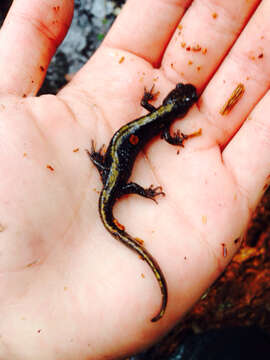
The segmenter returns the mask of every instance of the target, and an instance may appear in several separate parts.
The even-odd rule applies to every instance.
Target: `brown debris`
[[[241,83],[239,83],[232,93],[228,100],[226,102],[221,109],[220,112],[221,115],[227,115],[241,98],[243,94],[245,89],[243,84]]]

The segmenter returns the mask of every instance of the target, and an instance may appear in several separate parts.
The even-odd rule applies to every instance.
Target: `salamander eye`
[[[176,86],[177,89],[180,90],[184,90],[185,86],[183,83],[178,83]]]
[[[186,96],[185,95],[185,100],[186,102],[191,101],[197,101],[198,98],[196,88],[191,84],[186,84],[184,89],[183,91]]]

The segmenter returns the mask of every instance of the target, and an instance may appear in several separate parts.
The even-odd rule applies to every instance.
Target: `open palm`
[[[33,0],[27,10],[22,1],[16,0],[0,34],[0,122],[1,151],[0,212],[1,237],[0,254],[0,359],[92,359],[111,358],[139,350],[153,342],[175,324],[222,271],[237,250],[251,214],[267,186],[270,164],[268,152],[270,147],[269,99],[270,49],[266,44],[270,41],[269,23],[270,3],[264,0],[253,14],[260,1],[207,1],[197,1],[185,12],[191,1],[129,1],[100,48],[87,64],[57,96],[34,97],[41,84],[52,54],[64,35],[71,17],[72,1],[66,0],[58,8],[53,1]],[[185,118],[174,122],[173,128],[188,134],[202,128],[202,135],[187,141],[181,151],[156,137],[138,156],[131,179],[143,186],[161,185],[167,196],[158,199],[158,207],[151,201],[134,195],[123,198],[114,209],[115,215],[129,233],[144,240],[145,247],[157,259],[167,280],[169,297],[167,310],[163,319],[154,324],[149,321],[158,311],[161,299],[159,289],[151,270],[134,253],[112,238],[102,226],[98,213],[98,192],[101,188],[101,181],[85,150],[90,148],[92,138],[98,146],[108,143],[113,133],[122,125],[146,113],[139,105],[145,87],[150,89],[154,82],[158,94],[155,105],[159,104],[177,82],[190,82],[196,86],[201,96]],[[244,84],[245,93],[229,114],[222,116],[219,111],[239,83]]]

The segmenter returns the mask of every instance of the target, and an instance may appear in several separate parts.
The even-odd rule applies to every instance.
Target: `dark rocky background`
[[[227,269],[180,324],[172,331],[160,343],[143,353],[130,358],[130,360],[199,360],[270,359],[269,341],[270,329],[270,191],[267,191],[251,222],[244,244]],[[74,18],[70,29],[64,41],[53,58],[40,94],[49,93],[56,93],[67,82],[68,74],[73,74],[83,65],[99,45],[114,20],[125,0],[75,0]],[[1,25],[12,0],[1,0],[0,7],[0,25]]]

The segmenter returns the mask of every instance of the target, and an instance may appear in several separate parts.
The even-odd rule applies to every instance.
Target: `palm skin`
[[[143,239],[146,248],[158,261],[167,279],[169,296],[168,308],[163,319],[154,324],[149,321],[159,308],[161,299],[159,289],[150,269],[134,253],[112,238],[103,227],[98,214],[98,193],[102,186],[98,173],[89,160],[85,149],[90,149],[92,138],[98,146],[108,143],[113,133],[122,125],[146,113],[139,105],[145,87],[150,89],[153,83],[160,92],[154,105],[159,105],[180,77],[168,76],[169,49],[163,58],[163,66],[156,68],[152,66],[155,61],[150,55],[140,55],[116,45],[117,24],[101,47],[88,63],[57,96],[23,97],[22,90],[6,91],[8,87],[2,88],[0,100],[1,140],[0,162],[3,176],[0,185],[1,202],[0,299],[1,306],[0,339],[0,357],[7,359],[98,359],[118,357],[144,348],[166,332],[184,315],[223,270],[241,243],[235,240],[242,236],[251,214],[265,187],[270,166],[268,158],[258,160],[258,155],[267,150],[268,142],[263,140],[270,123],[260,127],[250,121],[237,133],[238,129],[252,108],[252,102],[238,105],[226,119],[217,113],[226,96],[216,96],[218,77],[204,90],[209,75],[199,78],[187,74],[186,80],[195,83],[202,95],[183,120],[176,121],[173,127],[187,134],[202,128],[202,135],[188,140],[177,156],[177,149],[158,138],[153,139],[138,156],[131,179],[143,186],[161,185],[167,196],[158,199],[158,207],[151,201],[134,195],[123,198],[115,206],[115,216],[131,235]],[[131,0],[117,23],[125,22],[132,7],[138,6]],[[253,115],[263,121],[262,108],[267,106],[267,98]],[[250,172],[259,174],[254,182],[241,180]],[[257,103],[261,96],[252,90]],[[227,97],[234,88],[231,84],[226,93]],[[255,155],[248,153],[252,143]],[[256,130],[254,135],[248,126],[253,126]],[[224,257],[223,243],[228,251]]]

